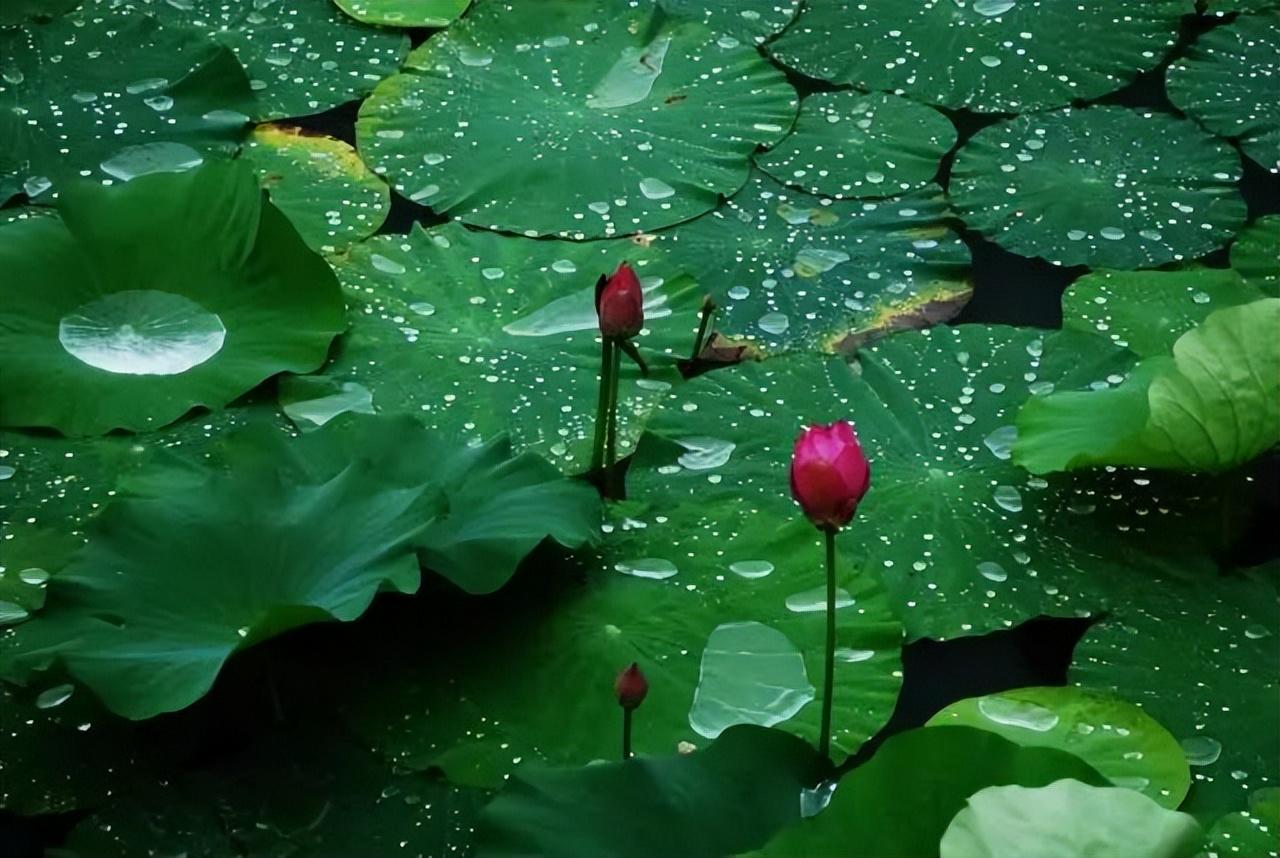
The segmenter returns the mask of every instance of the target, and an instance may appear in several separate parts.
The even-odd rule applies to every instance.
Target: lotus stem
[[[605,484],[607,488],[606,494],[611,498],[616,499],[620,493],[617,490],[615,473],[617,456],[617,417],[622,349],[614,342],[610,356],[609,373],[610,381],[608,395],[608,412],[606,420],[605,463]]]
[[[622,756],[623,761],[630,759],[633,756],[632,751],[632,733],[633,713],[634,709],[629,707],[624,707],[623,712]]]
[[[824,684],[818,754],[829,759],[831,740],[831,719],[833,699],[834,674],[836,581],[835,568],[836,555],[835,548],[836,528],[828,527],[823,529],[826,551],[826,570],[827,588]]]
[[[602,352],[599,387],[591,467],[591,471],[597,471],[603,466],[605,459],[606,438],[610,419],[610,392],[611,388],[610,371],[613,364],[614,343],[611,337],[602,337]]]

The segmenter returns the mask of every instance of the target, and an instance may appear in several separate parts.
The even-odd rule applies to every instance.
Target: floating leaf
[[[800,10],[801,0],[659,0],[660,5],[671,13],[703,20],[712,29],[725,34],[724,38],[734,38],[752,42],[762,42],[786,28]]]
[[[1002,786],[987,788],[970,797],[967,806],[957,814],[941,839],[940,858],[1011,858],[1031,854],[1048,858],[1187,858],[1194,854],[1202,836],[1200,826],[1189,815],[1166,809],[1145,796],[1130,790],[1092,786],[1068,778],[1043,787]]]
[[[600,347],[593,291],[596,279],[627,259],[635,265],[646,291],[646,328],[635,341],[654,371],[647,379],[625,360],[620,388],[619,449],[624,455],[634,444],[661,391],[679,379],[672,367],[691,352],[702,292],[658,253],[625,241],[585,243],[540,241],[467,230],[457,223],[428,230],[416,229],[408,236],[383,236],[357,246],[335,263],[352,307],[353,329],[326,374],[337,382],[356,382],[372,392],[374,408],[382,412],[415,414],[431,428],[468,441],[508,432],[518,449],[536,449],[569,473],[588,469],[599,383]]]
[[[968,248],[946,224],[947,208],[941,194],[921,193],[895,200],[867,202],[833,201],[786,188],[758,172],[726,205],[699,219],[659,234],[655,241],[678,266],[694,275],[721,307],[714,327],[726,337],[753,342],[763,352],[851,350],[871,339],[896,330],[920,327],[946,320],[959,311],[971,294]]]
[[[1280,788],[1273,787],[1256,791],[1250,798],[1250,810],[1225,815],[1217,820],[1207,834],[1206,843],[1198,858],[1227,858],[1234,855],[1255,856],[1259,858],[1276,858],[1280,853],[1280,843],[1275,835],[1280,829]]]
[[[1089,274],[1075,281],[1063,296],[1063,326],[1104,335],[1118,346],[1127,348],[1141,357],[1169,354],[1178,338],[1192,329],[1216,310],[1262,299],[1265,294],[1245,281],[1236,270],[1201,267],[1171,270],[1129,272],[1104,270]]]
[[[709,544],[726,553],[726,562],[796,556],[794,552],[730,555],[734,533],[752,541],[778,527],[766,513],[786,490],[789,453],[803,424],[852,419],[873,468],[872,486],[844,543],[858,567],[881,573],[911,637],[950,637],[1006,628],[1038,615],[1087,616],[1111,603],[1112,577],[1172,559],[1186,567],[1207,561],[1206,546],[1217,527],[1203,524],[1201,487],[1173,477],[1152,479],[1119,471],[1043,481],[1010,462],[1018,407],[1056,387],[1069,390],[1123,382],[1132,357],[1092,335],[1063,331],[1046,343],[1044,331],[961,325],[900,334],[861,350],[855,369],[841,361],[795,356],[745,364],[707,374],[672,390],[647,428],[670,444],[655,476],[634,460],[627,482],[634,493],[673,481],[694,501],[711,491],[734,499],[733,526],[676,530],[655,538],[681,553]],[[681,440],[712,437],[734,446],[730,465],[701,475],[677,467]]]
[[[1107,782],[1085,762],[1067,752],[1051,748],[1024,747],[990,732],[963,726],[940,726],[912,730],[889,738],[870,760],[840,779],[826,809],[784,830],[752,858],[825,858],[837,855],[854,855],[881,858],[937,858],[938,841],[967,798],[978,790],[995,785],[1042,786],[1067,777],[1098,784]]]
[[[105,181],[130,179],[142,173],[186,169],[229,151],[242,138],[253,102],[247,79],[230,51],[187,29],[164,27],[148,16],[80,13],[29,27],[0,29],[0,101],[7,105],[0,115],[0,203],[21,191],[43,203],[49,190],[83,174]]]
[[[1168,94],[1175,106],[1216,134],[1239,140],[1244,153],[1273,173],[1280,173],[1280,107],[1271,94],[1280,84],[1280,17],[1279,11],[1254,15],[1241,15],[1228,24],[1214,28],[1197,39],[1184,56],[1170,66],[1167,73]]]
[[[441,454],[437,441],[411,421],[364,418],[337,424],[291,442],[265,426],[233,446],[229,474],[208,473],[199,484],[165,485],[142,496],[114,502],[90,524],[87,548],[50,585],[47,607],[20,628],[7,673],[20,676],[56,657],[117,713],[136,720],[180,709],[206,694],[226,660],[237,651],[301,625],[325,620],[354,621],[380,590],[412,592],[419,586],[418,549],[428,564],[471,592],[487,592],[511,574],[517,561],[547,535],[569,544],[586,539],[593,529],[594,496],[587,487],[565,485],[548,465],[531,457],[512,458],[503,442]]]
[[[938,172],[940,161],[956,142],[956,130],[945,116],[934,110],[901,97],[883,93],[865,94],[853,91],[812,94],[803,101],[794,131],[769,151],[755,157],[760,168],[779,181],[811,193],[840,198],[878,198],[895,196],[927,186]]]
[[[786,734],[757,727],[734,727],[705,749],[692,754],[645,758],[565,770],[522,770],[481,815],[479,855],[485,858],[552,856],[559,858],[652,858],[659,855],[678,855],[684,858],[717,858],[759,846],[777,829],[799,818],[801,789],[818,778],[819,759],[808,744]]]
[[[232,50],[243,66],[257,95],[256,119],[274,119],[312,115],[368,94],[380,79],[394,72],[409,49],[409,38],[400,32],[359,25],[325,0],[261,0],[250,3],[228,0],[84,0],[106,8],[125,7],[152,15],[164,23],[205,32]]]
[[[466,10],[472,0],[333,0],[338,7],[355,19],[368,24],[378,24],[396,27],[445,27]]]
[[[405,196],[471,224],[535,235],[555,234],[577,238],[619,235],[670,225],[715,208],[720,194],[733,194],[747,179],[751,151],[780,139],[793,121],[797,101],[783,75],[749,46],[724,47],[706,26],[621,0],[545,0],[537,3],[483,2],[450,29],[431,38],[412,53],[402,73],[385,80],[362,107],[357,129],[361,155]]]
[[[390,191],[383,181],[372,173],[348,144],[326,136],[307,134],[301,129],[275,125],[262,125],[255,129],[245,150],[245,158],[251,163],[275,205],[288,217],[311,248],[319,252],[334,253],[374,234],[382,225],[390,210]]]
[[[1280,643],[1280,609],[1275,566],[1240,575],[1168,574],[1117,579],[1113,585],[1118,597],[1114,613],[1088,631],[1075,650],[1070,680],[1081,686],[1105,690],[1138,704],[1179,739],[1192,770],[1192,789],[1184,809],[1206,819],[1246,806],[1248,796],[1260,789],[1280,786],[1280,681],[1275,671]]]
[[[780,61],[810,76],[867,90],[885,90],[903,93],[919,101],[985,112],[1018,112],[1063,105],[1120,89],[1140,72],[1154,68],[1176,39],[1181,18],[1190,10],[1182,0],[1129,0],[1119,4],[1105,0],[1089,0],[1068,4],[1031,2],[1027,0],[975,0],[969,4],[926,3],[904,11],[897,0],[810,0],[806,13],[770,47]]]
[[[54,428],[72,435],[97,434],[119,428],[141,431],[163,427],[198,405],[218,408],[280,371],[311,371],[323,361],[331,341],[344,327],[341,291],[325,262],[308,250],[282,215],[263,199],[250,169],[240,164],[219,163],[186,173],[147,176],[113,189],[86,183],[66,187],[59,202],[60,219],[40,218],[0,227],[0,264],[7,273],[0,310],[0,425]]]
[[[1134,705],[1105,693],[1070,687],[1035,687],[1017,689],[952,703],[930,718],[929,724],[970,726],[996,733],[1022,746],[1056,748],[1081,758],[1115,785],[1137,790],[1165,808],[1177,809],[1191,785],[1188,765],[1180,744],[1157,722]]]
[[[453,782],[495,787],[520,764],[582,765],[617,753],[621,713],[610,687],[618,671],[635,660],[646,673],[651,690],[636,716],[635,749],[639,754],[668,754],[684,743],[699,747],[735,724],[771,725],[814,741],[821,715],[814,688],[822,679],[825,632],[821,534],[789,509],[785,478],[749,509],[722,475],[743,468],[730,457],[723,468],[708,463],[720,457],[704,448],[690,454],[688,479],[649,476],[628,480],[633,500],[612,510],[599,559],[586,570],[542,570],[535,580],[515,581],[509,599],[470,619],[464,632],[436,633],[426,627],[414,648],[438,654],[425,663],[362,665],[347,706],[352,723],[369,743],[403,766],[442,768]],[[888,721],[900,687],[902,634],[882,586],[841,551],[832,741],[838,758],[853,751]],[[548,705],[550,690],[573,706]],[[642,449],[646,470],[667,458],[653,459]]]
[[[1244,280],[1272,297],[1280,297],[1280,226],[1280,216],[1262,217],[1241,233],[1231,248],[1230,257],[1232,267]]]
[[[1199,130],[1193,123],[1165,114],[1108,106],[1024,116],[981,129],[958,153],[952,174],[951,190],[958,215],[970,226],[1016,254],[1042,257],[1057,264],[1132,269],[1197,257],[1222,245],[1244,224],[1246,207],[1235,186],[1242,173],[1238,154],[1228,145]]]
[[[1125,465],[1193,471],[1225,471],[1250,461],[1280,441],[1280,341],[1273,335],[1280,327],[1280,299],[1265,299],[1216,311],[1174,343],[1172,356],[1158,355],[1142,360],[1126,383],[1106,391],[1062,392],[1030,401],[1017,416],[1018,440],[1014,448],[1014,460],[1034,473],[1041,474],[1098,465]]]

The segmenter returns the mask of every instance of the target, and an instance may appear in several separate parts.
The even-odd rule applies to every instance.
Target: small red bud
[[[606,337],[628,339],[639,333],[644,323],[644,295],[639,279],[628,263],[622,262],[612,276],[600,278],[596,286],[595,302],[601,334]]]
[[[648,682],[636,663],[633,662],[629,667],[620,672],[615,683],[615,691],[619,704],[625,709],[634,709],[642,703],[648,692]]]
[[[850,423],[842,420],[827,426],[815,425],[806,429],[796,441],[790,475],[792,496],[813,524],[822,529],[839,529],[850,521],[870,486],[870,467]]]

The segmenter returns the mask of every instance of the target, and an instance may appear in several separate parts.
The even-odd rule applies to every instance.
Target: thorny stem
[[[822,703],[821,722],[818,751],[821,757],[829,758],[831,739],[831,720],[833,697],[834,674],[835,626],[835,600],[836,586],[835,563],[835,539],[837,531],[833,528],[828,527],[823,530],[825,536],[827,589],[825,660],[824,679],[824,694]]]

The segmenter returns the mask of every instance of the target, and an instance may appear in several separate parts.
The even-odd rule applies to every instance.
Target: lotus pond
[[[345,0],[0,0],[0,857],[439,858],[1022,858],[1263,858],[1280,848],[1280,0]],[[806,426],[834,434],[793,447]]]

